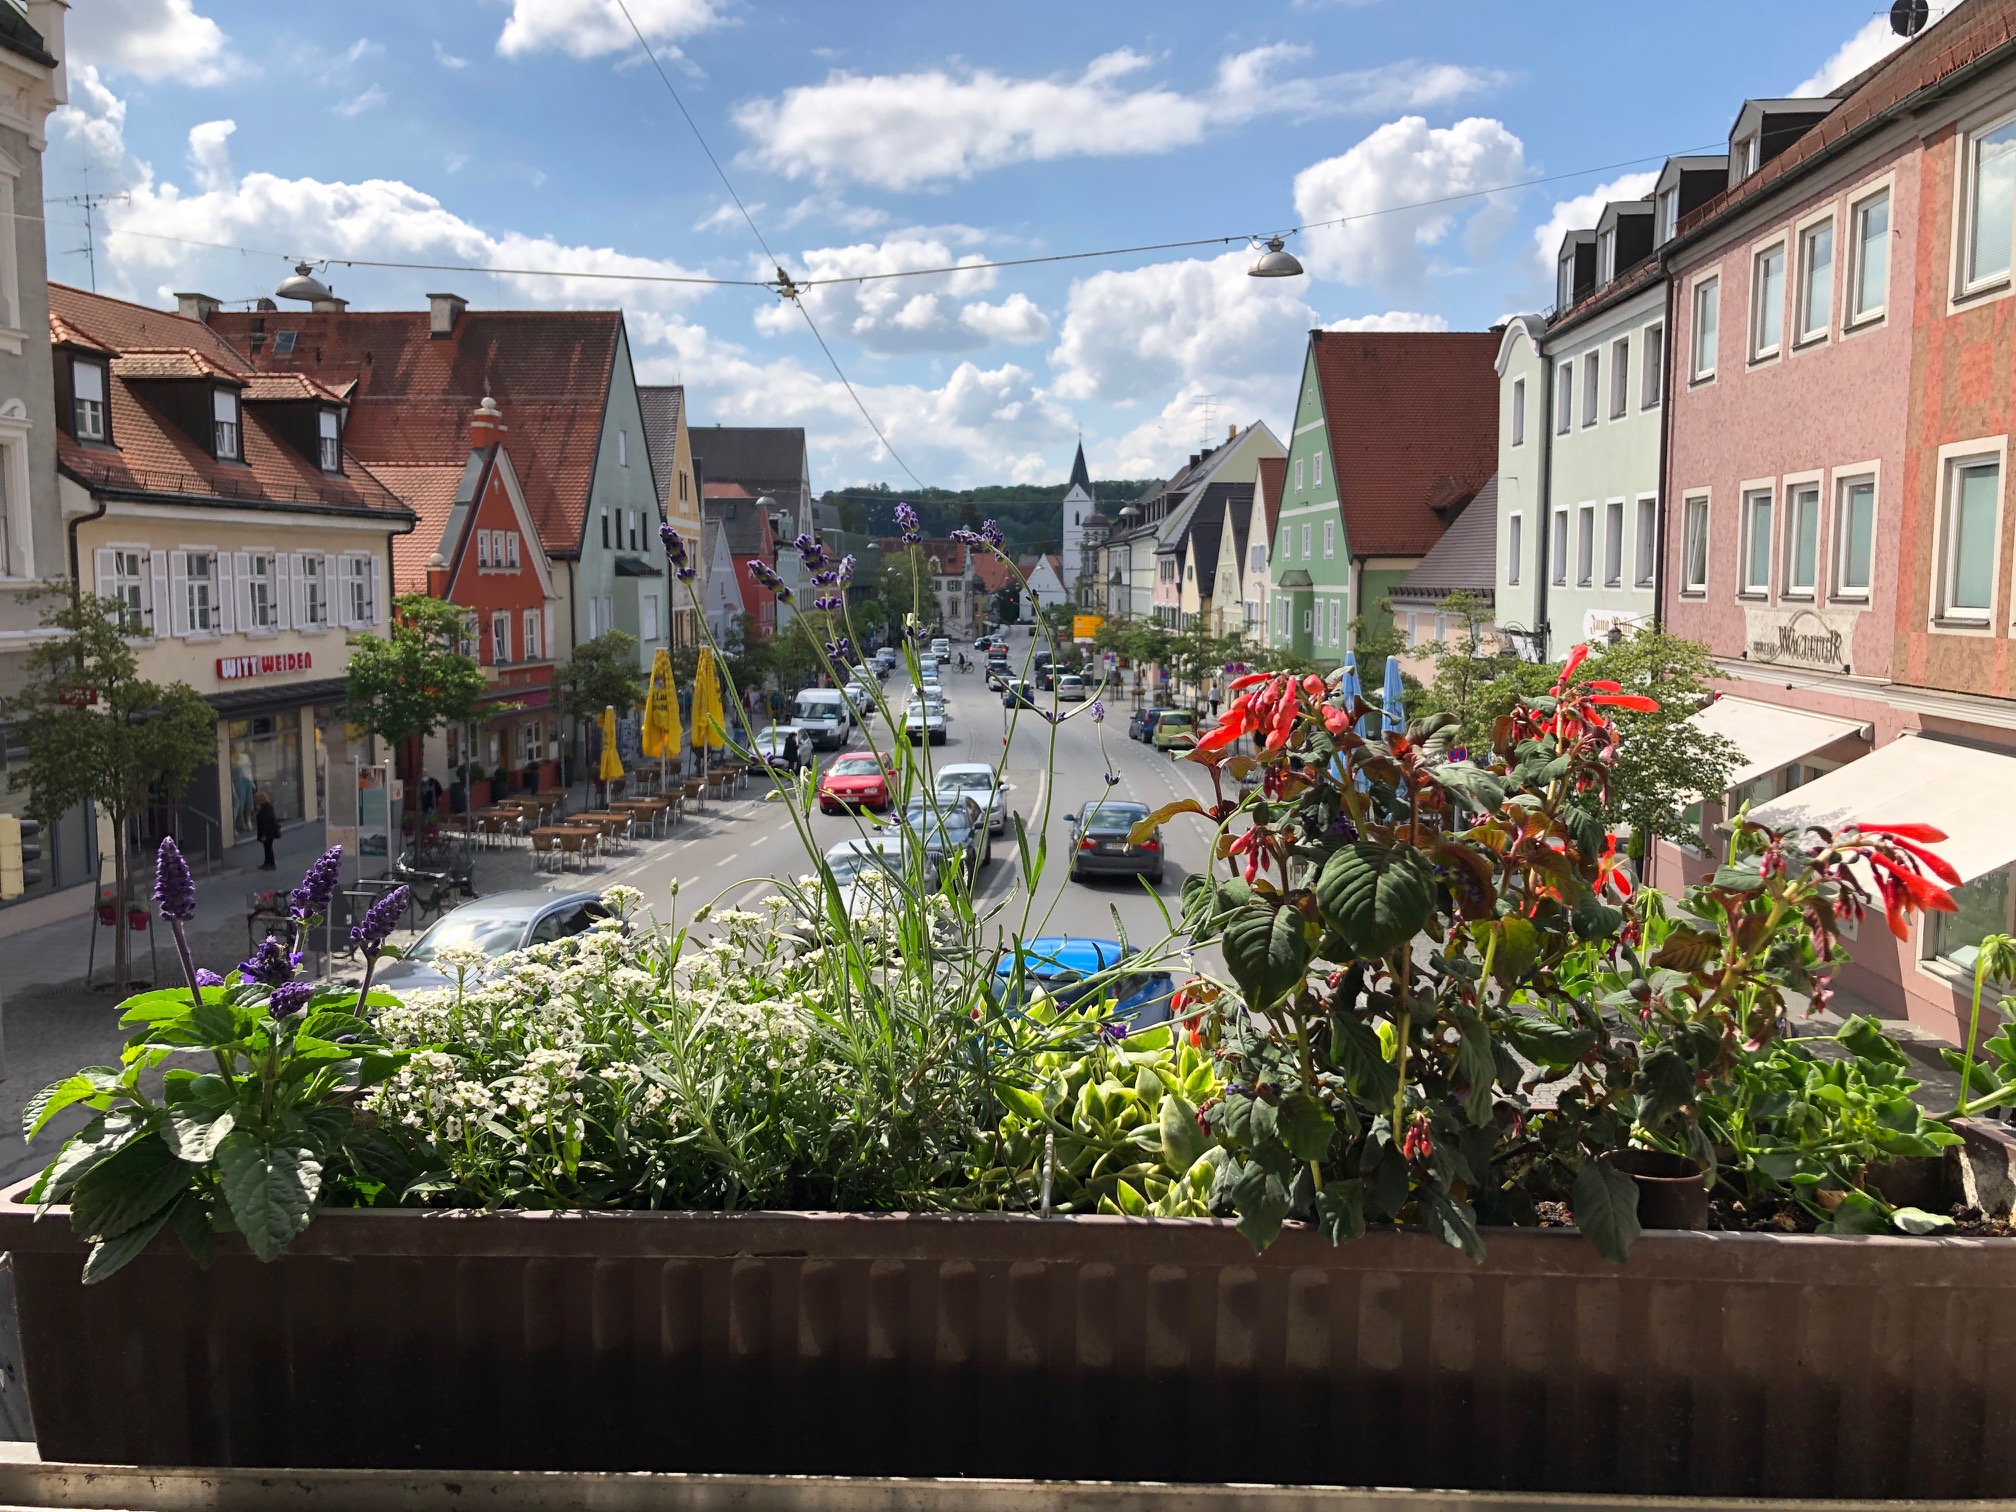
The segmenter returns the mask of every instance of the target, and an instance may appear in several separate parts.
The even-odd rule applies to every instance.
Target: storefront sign
[[[217,675],[220,680],[233,680],[307,671],[312,669],[312,652],[298,652],[216,658]]]
[[[1852,617],[1833,617],[1804,606],[1793,610],[1746,608],[1746,641],[1750,661],[1838,670],[1849,664],[1853,625]]]

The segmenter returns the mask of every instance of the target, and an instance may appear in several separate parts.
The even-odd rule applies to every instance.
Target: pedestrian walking
[[[1214,727],[1218,719],[1222,695],[1220,689],[1214,684],[1209,695],[1209,700]]]
[[[272,871],[277,869],[273,846],[281,834],[281,826],[269,794],[262,789],[254,793],[254,817],[256,838],[262,843],[264,852],[260,870]]]

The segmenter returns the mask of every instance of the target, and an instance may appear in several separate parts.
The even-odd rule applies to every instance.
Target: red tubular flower
[[[1863,833],[1881,834],[1921,842],[1940,842],[1949,838],[1947,833],[1933,826],[1920,823],[1912,823],[1897,825],[1883,825],[1860,823],[1856,826]]]
[[[1613,706],[1638,712],[1656,712],[1661,707],[1657,701],[1643,695],[1629,694],[1598,694],[1585,700],[1591,705]]]
[[[1408,1160],[1426,1160],[1432,1157],[1434,1148],[1428,1115],[1422,1114],[1416,1116],[1409,1124],[1405,1133],[1402,1147],[1403,1157]]]
[[[1557,687],[1565,687],[1570,684],[1575,673],[1590,654],[1588,644],[1584,643],[1574,646],[1565,661],[1563,668],[1557,680]]]
[[[1325,706],[1323,710],[1323,719],[1326,727],[1333,736],[1340,736],[1351,728],[1352,721],[1347,711],[1334,706]]]
[[[1950,894],[1936,883],[1878,850],[1870,850],[1866,856],[1875,870],[1874,875],[1885,904],[1886,919],[1892,933],[1901,940],[1908,938],[1908,925],[1912,913],[1932,911],[1952,913],[1957,911]]]
[[[1949,885],[1962,885],[1958,871],[1943,857],[1916,841],[1944,841],[1947,837],[1945,833],[1930,825],[1912,824],[1899,826],[1857,825],[1861,833],[1883,835],[1898,849],[1913,857]]]
[[[1241,676],[1228,683],[1228,691],[1238,692],[1270,680],[1274,674],[1262,672],[1252,672]]]

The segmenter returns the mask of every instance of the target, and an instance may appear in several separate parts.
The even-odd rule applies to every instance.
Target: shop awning
[[[1730,777],[1730,789],[1803,759],[1849,736],[1869,739],[1869,726],[1854,721],[1726,695],[1689,717],[1704,730],[1729,738],[1743,758]]]
[[[1899,738],[1875,752],[1749,812],[1753,820],[1782,830],[1811,824],[1835,828],[1851,822],[1878,824],[1925,823],[1945,831],[1949,838],[1935,847],[1968,882],[2016,861],[2016,767],[2016,756],[1920,736]]]

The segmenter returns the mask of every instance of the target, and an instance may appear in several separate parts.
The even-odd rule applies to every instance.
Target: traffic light
[[[41,859],[41,846],[36,841],[42,825],[37,821],[0,813],[0,901],[10,901],[21,897],[28,886],[41,882],[43,874],[39,867],[29,867],[27,863]]]

